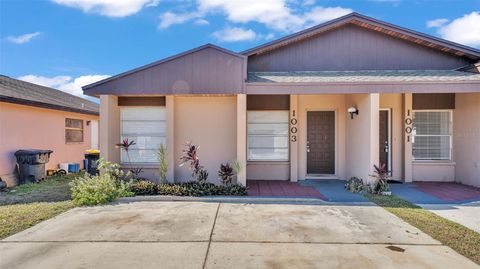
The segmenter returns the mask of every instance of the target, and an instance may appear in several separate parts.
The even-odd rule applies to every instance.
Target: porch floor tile
[[[249,196],[272,197],[293,197],[312,198],[316,198],[326,200],[326,197],[319,192],[312,186],[303,186],[295,182],[284,181],[274,180],[247,180],[248,194]]]

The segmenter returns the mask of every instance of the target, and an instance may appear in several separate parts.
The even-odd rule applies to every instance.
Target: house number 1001
[[[297,122],[295,110],[292,111],[292,116],[290,120],[291,127],[290,128],[291,138],[291,142],[296,142],[297,140],[297,136],[296,134],[298,130],[296,126],[298,122]]]

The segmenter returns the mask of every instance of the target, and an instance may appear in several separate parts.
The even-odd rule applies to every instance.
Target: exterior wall
[[[248,71],[299,71],[306,70],[310,71],[333,70],[337,71],[346,70],[401,70],[430,69],[451,69],[460,67],[471,63],[463,58],[437,51],[417,44],[392,37],[357,26],[350,24],[321,34],[317,36],[267,53],[249,57],[248,62]]]
[[[424,181],[447,182],[451,182],[455,181],[455,163],[450,161],[442,162],[426,162],[414,161],[412,164],[412,171],[413,181]]]
[[[453,143],[453,155],[456,161],[455,172],[455,178],[458,183],[480,187],[480,93],[471,93],[469,94],[456,94],[456,108],[453,115],[454,120]]]
[[[390,144],[391,158],[391,165],[392,179],[401,181],[403,178],[403,111],[403,103],[402,94],[380,94],[380,109],[390,109],[391,120],[391,139]]]
[[[345,143],[346,117],[345,95],[298,95],[298,153],[298,179],[301,180],[307,178],[307,154],[306,150],[307,142],[307,111],[319,111],[324,110],[331,111],[335,111],[336,117],[336,130],[335,139],[336,143],[335,166],[335,176],[342,179],[346,178],[346,147]]]
[[[98,85],[91,88],[87,88],[86,92],[91,95],[108,94],[122,95],[155,94],[215,94],[238,93],[243,92],[243,86],[246,75],[246,66],[245,59],[240,56],[235,56],[214,48],[208,47],[173,59],[150,67]]]
[[[16,180],[13,174],[15,170],[15,162],[14,152],[20,149],[48,149],[53,150],[49,163],[46,164],[46,169],[58,168],[58,163],[71,162],[80,163],[83,167],[84,151],[91,148],[91,125],[86,124],[86,120],[98,120],[99,116],[81,114],[14,104],[0,102],[0,177],[7,182],[9,186],[16,185]],[[84,119],[84,142],[67,144],[65,141],[65,118]]]
[[[247,179],[250,180],[289,180],[290,176],[290,162],[247,162]]]
[[[237,159],[237,128],[236,97],[187,97],[175,96],[175,102],[174,123],[175,145],[174,150],[176,163],[174,172],[176,181],[187,181],[191,180],[191,171],[186,167],[179,167],[178,164],[185,142],[189,141],[199,146],[200,163],[209,171],[209,182],[220,182],[217,175],[220,164]]]
[[[119,163],[120,161],[120,150],[114,145],[120,142],[120,111],[118,105],[118,99],[116,96],[108,95],[101,95],[100,98],[100,153],[102,158],[109,161]]]
[[[373,169],[373,165],[378,165],[379,159],[379,99],[379,94],[354,94],[346,96],[346,107],[355,106],[359,111],[359,115],[355,115],[352,120],[348,114],[348,119],[346,125],[346,174],[347,178],[354,177],[358,177],[362,178],[366,181],[370,180],[370,175]]]

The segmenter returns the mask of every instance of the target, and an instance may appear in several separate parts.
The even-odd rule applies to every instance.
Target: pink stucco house
[[[16,164],[14,152],[20,149],[46,149],[53,150],[49,163],[46,165],[46,169],[58,168],[59,163],[82,163],[86,149],[98,148],[98,134],[99,106],[95,103],[61,91],[0,75],[0,178],[10,186],[17,184]]]
[[[368,179],[374,164],[385,163],[395,179],[405,182],[420,181],[460,182],[467,185],[480,186],[480,56],[479,50],[397,26],[355,13],[342,17],[239,53],[234,52],[209,44],[126,72],[84,87],[85,94],[100,97],[100,147],[103,158],[120,163],[125,167],[142,165],[146,170],[145,175],[155,180],[157,167],[155,153],[161,143],[166,144],[169,155],[169,181],[189,179],[189,171],[177,165],[185,140],[200,145],[201,162],[208,170],[213,182],[220,163],[234,159],[238,160],[244,167],[237,180],[243,185],[249,180],[262,180],[347,179],[353,176]],[[137,143],[130,153],[132,159],[131,164],[115,145],[122,138],[134,139]]]

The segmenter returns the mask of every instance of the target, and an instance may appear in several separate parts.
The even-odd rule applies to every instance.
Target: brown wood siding
[[[110,94],[119,95],[152,95],[159,94],[163,95],[174,94],[235,94],[243,92],[243,87],[246,76],[246,67],[245,59],[240,57],[229,54],[220,50],[208,47],[142,70],[128,74],[124,76],[87,89],[85,92],[91,95]]]
[[[417,94],[413,94],[413,109],[419,110],[438,109],[455,109],[455,93],[437,93],[427,94],[419,93]]]
[[[166,98],[162,96],[163,97],[118,97],[118,106],[165,106],[166,102]]]
[[[422,46],[411,42],[360,27],[353,24],[349,24],[305,40],[262,54],[250,56],[248,60],[248,71],[320,71],[325,70],[338,71],[361,70],[404,70],[427,69],[453,69],[472,63],[467,59]]]
[[[290,110],[290,95],[247,95],[247,110]]]

